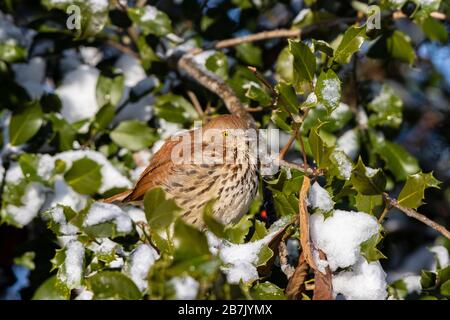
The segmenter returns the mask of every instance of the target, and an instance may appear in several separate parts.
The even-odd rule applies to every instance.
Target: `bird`
[[[181,209],[180,216],[187,223],[203,231],[206,227],[203,217],[203,210],[208,202],[213,201],[212,210],[213,217],[226,226],[235,224],[248,210],[257,193],[259,180],[257,149],[257,135],[256,130],[238,115],[227,114],[218,116],[212,119],[202,127],[189,130],[177,136],[167,139],[162,146],[151,159],[149,164],[138,179],[134,187],[104,200],[108,203],[124,203],[141,204],[147,191],[159,187],[165,191],[169,198],[172,198]]]

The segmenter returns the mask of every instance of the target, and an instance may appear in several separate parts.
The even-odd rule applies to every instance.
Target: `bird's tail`
[[[110,203],[117,202],[122,202],[131,194],[132,190],[133,189],[130,189],[110,197],[102,200],[102,202]]]

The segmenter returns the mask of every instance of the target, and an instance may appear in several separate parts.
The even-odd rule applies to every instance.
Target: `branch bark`
[[[412,209],[400,205],[396,199],[390,197],[387,193],[383,193],[383,196],[386,200],[391,206],[396,208],[408,216],[413,218],[427,225],[435,230],[440,233],[448,239],[450,240],[450,231],[449,231],[443,226],[437,223],[423,215]]]

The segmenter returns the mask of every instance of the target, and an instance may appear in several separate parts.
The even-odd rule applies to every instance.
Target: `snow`
[[[101,223],[113,221],[116,225],[117,232],[124,232],[126,233],[132,231],[132,222],[129,216],[119,207],[113,204],[96,202],[92,204],[84,221],[83,226],[86,227],[93,226]]]
[[[15,82],[25,88],[27,92],[32,99],[39,99],[44,91],[43,83],[45,78],[46,62],[42,57],[34,57],[27,63],[19,63],[11,65],[14,72]]]
[[[199,283],[193,278],[189,276],[185,277],[175,277],[170,280],[170,282],[174,288],[175,290],[175,299],[180,300],[194,300],[196,297],[198,293],[199,287]]]
[[[70,207],[75,211],[79,211],[85,207],[87,202],[87,196],[79,194],[72,189],[65,181],[61,176],[55,177],[54,191],[54,195],[50,196],[45,207],[50,208],[54,207],[59,204]]]
[[[281,219],[274,223],[265,237],[259,240],[242,244],[234,244],[224,240],[215,239],[215,237],[211,234],[207,235],[208,242],[210,247],[210,251],[214,254],[218,252],[219,256],[226,266],[223,270],[227,277],[228,282],[232,284],[237,284],[241,281],[246,282],[252,281],[259,278],[256,266],[258,259],[258,255],[262,248],[269,243],[277,232],[279,232],[286,222],[286,220]]]
[[[449,255],[448,251],[444,246],[440,245],[432,246],[429,250],[435,254],[436,256],[437,263],[434,264],[433,269],[436,270],[438,264],[441,269],[447,267],[449,264]]]
[[[350,179],[353,166],[352,162],[348,159],[346,154],[343,152],[339,150],[333,152],[331,156],[335,161],[338,167],[339,172],[342,177],[346,180]]]
[[[326,255],[331,270],[334,271],[338,268],[346,268],[356,263],[360,255],[360,244],[379,232],[379,226],[376,219],[372,216],[362,212],[334,210],[333,215],[325,220],[323,214],[317,213],[310,216],[310,229],[312,242],[316,248],[322,250]]]
[[[45,201],[45,196],[43,196],[43,188],[41,184],[33,182],[28,185],[25,190],[24,194],[21,199],[23,206],[17,206],[10,204],[8,204],[5,210],[7,215],[11,217],[18,225],[24,226],[31,222],[38,214],[40,209]]]
[[[94,295],[94,293],[85,288],[84,287],[76,297],[75,300],[92,300]]]
[[[337,150],[340,150],[347,154],[350,158],[354,160],[358,156],[359,152],[359,138],[357,132],[354,130],[350,129],[342,134],[338,139],[337,142]]]
[[[384,300],[387,296],[386,285],[387,287],[386,278],[386,274],[378,261],[369,263],[365,259],[361,257],[355,265],[353,266],[352,271],[343,271],[333,276],[332,283],[334,295],[341,294],[348,300]]]
[[[135,58],[128,54],[124,54],[115,62],[115,67],[122,71],[124,76],[124,88],[123,95],[120,102],[119,101],[118,106],[122,105],[128,98],[133,87],[139,86],[144,82],[155,81],[147,77],[145,71],[139,61]],[[115,123],[121,121],[128,119],[138,119],[146,121],[150,119],[153,113],[152,105],[154,100],[151,94],[145,95],[139,100],[135,102],[128,102],[127,105],[115,119]]]
[[[148,5],[147,4],[144,8],[144,13],[141,18],[142,19],[140,20],[144,22],[153,20],[157,17],[158,11],[156,7]]]
[[[322,96],[324,100],[328,101],[330,105],[335,105],[339,103],[340,97],[340,81],[334,78],[330,78],[332,79],[325,79],[323,82]]]
[[[72,123],[86,119],[90,119],[95,116],[99,108],[96,98],[96,84],[100,73],[98,69],[87,65],[80,65],[75,69],[65,74],[61,85],[55,90],[61,100],[62,104],[62,108],[61,113],[68,122]]]
[[[305,102],[308,103],[314,104],[317,103],[318,100],[316,94],[313,92],[309,94]]]
[[[99,189],[99,193],[103,193],[109,190],[116,188],[129,188],[132,186],[131,182],[114,167],[106,158],[102,153],[96,151],[90,150],[73,150],[60,153],[54,156],[55,160],[59,159],[64,161],[66,163],[66,167],[70,169],[72,162],[80,159],[86,157],[98,163],[101,167],[102,180],[102,184]]]
[[[82,243],[76,240],[68,243],[66,247],[64,266],[63,270],[66,271],[61,276],[61,280],[66,283],[69,288],[75,288],[80,285],[83,273],[84,252],[84,247]]]
[[[314,209],[318,209],[320,212],[324,213],[328,212],[332,210],[334,206],[334,203],[329,194],[329,193],[316,182],[311,186],[311,187],[309,191],[308,198],[309,205]]]
[[[344,103],[340,103],[337,108],[336,108],[332,111],[330,115],[331,119],[336,120],[340,119],[342,116],[350,111],[350,107],[346,104]]]
[[[148,283],[147,279],[148,273],[151,267],[159,257],[159,255],[155,249],[151,246],[147,244],[142,244],[135,249],[131,254],[129,260],[124,268],[125,273],[131,277],[131,278],[140,290],[143,291],[148,287]]]
[[[405,284],[406,288],[408,293],[415,293],[413,292],[420,294],[421,290],[422,290],[421,283],[421,277],[417,275],[408,275],[402,279]]]
[[[101,255],[107,255],[109,254],[118,247],[120,246],[119,244],[113,241],[108,238],[98,238],[96,239],[98,243],[92,242],[90,245],[89,249],[90,249],[94,252]]]
[[[87,3],[92,12],[100,12],[106,10],[108,6],[108,0],[86,0]],[[50,3],[57,4],[61,4],[68,3],[66,4],[71,4],[74,2],[71,0],[50,0]]]
[[[6,175],[5,179],[6,183],[16,184],[20,182],[20,180],[24,178],[24,176],[20,166],[17,162],[15,162],[11,164],[6,174]]]
[[[366,173],[368,177],[372,177],[379,172],[380,169],[374,169],[370,167],[366,167],[366,169],[365,167]]]
[[[50,217],[53,221],[59,225],[59,231],[61,235],[75,235],[79,230],[76,226],[72,224],[67,222],[64,212],[64,209],[60,206],[52,208],[48,212]]]
[[[302,22],[305,18],[311,11],[310,7],[305,9],[302,9],[297,15],[294,19],[292,23],[292,24],[296,24]]]
[[[15,25],[11,16],[7,15],[0,11],[0,43],[11,44],[18,44],[23,47],[29,48],[32,43],[34,35],[36,34],[36,31],[29,29],[24,28],[20,28]]]

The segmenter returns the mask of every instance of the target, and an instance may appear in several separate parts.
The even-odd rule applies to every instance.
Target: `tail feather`
[[[110,197],[102,200],[102,202],[110,203],[117,202],[122,202],[132,193],[132,189],[130,189]]]

